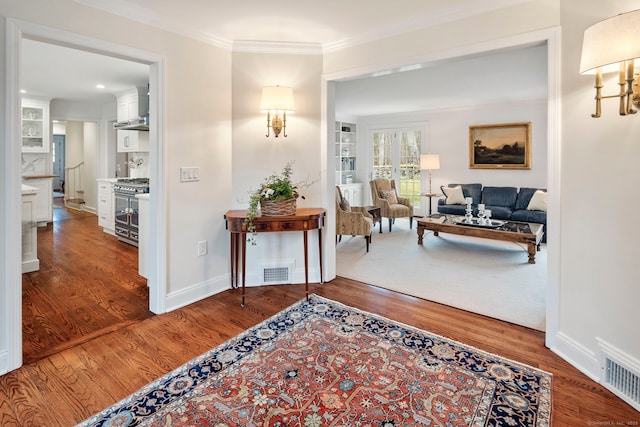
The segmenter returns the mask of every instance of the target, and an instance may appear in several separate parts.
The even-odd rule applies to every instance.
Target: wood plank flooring
[[[145,279],[137,275],[137,248],[120,242],[113,236],[104,233],[97,223],[97,216],[91,213],[71,209],[55,208],[53,223],[38,228],[38,256],[40,260],[40,270],[22,275],[23,285],[23,361],[29,363],[127,325],[152,316],[148,309],[148,290]]]
[[[239,290],[229,290],[172,312],[133,321],[108,333],[99,334],[0,377],[0,426],[72,426],[125,397],[160,376],[274,314],[304,297],[304,285],[283,285],[247,289],[247,305],[241,308]],[[544,333],[346,279],[339,278],[329,283],[309,285],[311,292],[477,347],[486,351],[543,369],[553,374],[553,426],[639,425],[640,413],[582,374],[544,347]],[[82,329],[74,316],[69,316],[69,330]],[[128,262],[123,258],[134,257],[132,253],[118,254],[118,262]],[[83,286],[97,282],[84,277]],[[138,282],[135,275],[127,279],[132,283]]]

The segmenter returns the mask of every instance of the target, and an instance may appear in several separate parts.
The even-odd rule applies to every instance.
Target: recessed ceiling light
[[[27,91],[23,89],[22,90],[21,88],[20,93],[27,93]]]
[[[96,88],[100,89],[104,89],[106,87],[102,84],[98,84],[97,83]]]

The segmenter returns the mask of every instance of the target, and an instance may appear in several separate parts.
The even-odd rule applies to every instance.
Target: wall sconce
[[[440,162],[438,154],[422,154],[420,157],[420,170],[428,170],[429,184],[429,194],[433,194],[432,190],[431,177],[431,170],[440,170]]]
[[[607,98],[619,98],[619,115],[635,114],[632,104],[640,107],[640,91],[635,80],[634,59],[640,58],[640,9],[618,15],[597,23],[586,29],[584,33],[580,69],[580,74],[595,74],[596,102],[596,112],[591,116],[596,118],[601,116],[601,100]],[[619,75],[619,94],[602,96],[602,73],[617,71]]]
[[[273,128],[274,137],[278,137],[281,131],[283,131],[283,136],[287,138],[286,129],[286,117],[287,113],[294,113],[295,110],[292,87],[271,86],[263,87],[260,111],[267,114],[267,132],[266,137],[269,137],[269,130]],[[271,118],[272,113],[274,115],[272,120]],[[279,117],[282,113],[282,118]]]

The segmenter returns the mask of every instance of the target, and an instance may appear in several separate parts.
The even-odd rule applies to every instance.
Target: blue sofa
[[[546,242],[547,236],[546,224],[547,222],[547,212],[538,210],[528,210],[527,207],[536,190],[546,191],[546,189],[506,187],[496,187],[488,186],[484,187],[478,183],[471,184],[450,184],[446,187],[454,187],[460,185],[464,196],[472,198],[473,215],[476,216],[478,212],[477,205],[481,203],[485,204],[485,209],[490,209],[492,218],[504,220],[509,220],[538,223],[545,225],[543,242]],[[438,200],[438,212],[446,214],[465,215],[466,204],[447,204],[445,196]]]

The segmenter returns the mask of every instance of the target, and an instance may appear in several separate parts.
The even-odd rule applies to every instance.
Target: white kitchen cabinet
[[[149,152],[149,132],[145,131],[127,130],[117,130],[117,152]]]
[[[39,261],[37,257],[37,235],[36,224],[34,217],[35,206],[37,194],[40,191],[35,187],[22,184],[22,209],[21,213],[22,229],[22,273],[32,272],[39,270]]]
[[[110,234],[115,235],[115,229],[114,194],[113,190],[116,179],[98,179],[98,218],[99,226],[103,227],[103,232]]]
[[[117,94],[117,122],[125,121],[144,116],[148,113],[149,104],[148,103],[148,97],[147,93],[148,91],[146,87],[137,87]]]
[[[45,101],[27,98],[23,98],[21,112],[22,124],[21,129],[22,153],[48,153],[50,150],[50,135],[49,112],[49,100]]]
[[[38,226],[45,226],[48,222],[52,222],[53,218],[53,192],[52,185],[53,177],[32,177],[24,180],[22,183],[38,189],[34,207],[34,219]]]
[[[350,206],[363,206],[363,183],[355,183],[353,184],[347,184],[339,185],[344,198],[349,202]]]

